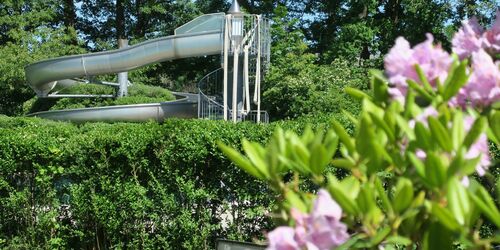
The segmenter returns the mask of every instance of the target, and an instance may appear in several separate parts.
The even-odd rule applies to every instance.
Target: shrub
[[[360,67],[348,65],[348,62],[338,60],[329,65],[302,64],[297,72],[291,74],[273,65],[266,79],[265,88],[263,95],[263,101],[272,118],[294,118],[309,114],[328,113],[339,113],[343,110],[348,110],[353,113],[359,113],[360,105],[344,92],[345,87],[355,87],[360,89],[367,90],[367,69]]]
[[[42,111],[51,110],[57,110],[77,108],[96,107],[118,105],[123,105],[147,103],[154,103],[170,101],[175,99],[174,95],[169,91],[161,87],[151,86],[140,84],[134,84],[128,87],[128,96],[120,98],[79,98],[41,99],[35,97],[24,103],[23,108],[25,114]],[[80,84],[60,91],[60,94],[79,94],[102,95],[114,95],[114,89],[107,86],[92,84]]]
[[[268,234],[269,249],[375,249],[379,248],[434,249],[492,249],[499,243],[500,213],[499,209],[500,189],[496,159],[498,152],[493,152],[500,143],[500,79],[498,39],[493,38],[500,36],[500,10],[492,28],[484,32],[475,19],[466,22],[453,39],[454,56],[443,50],[441,45],[434,45],[432,35],[428,34],[428,40],[413,47],[403,38],[398,38],[395,45],[385,58],[385,72],[372,71],[371,83],[373,96],[353,88],[345,89],[348,94],[362,101],[362,110],[359,116],[349,116],[356,128],[354,135],[348,133],[342,125],[334,120],[330,129],[315,131],[308,129],[300,136],[292,131],[277,130],[266,146],[243,139],[242,144],[244,155],[222,143],[220,147],[231,160],[250,175],[267,183],[276,196],[277,206],[273,216],[281,225]],[[340,179],[327,171],[330,164],[349,171],[350,176]],[[304,179],[315,184],[319,190],[313,192],[303,188]]]
[[[266,216],[273,206],[272,197],[267,187],[247,176],[225,158],[215,145],[218,140],[239,149],[241,137],[256,141],[265,142],[277,125],[296,131],[303,131],[305,122],[315,121],[310,117],[261,125],[247,123],[233,124],[219,121],[170,119],[163,124],[154,123],[136,124],[119,123],[113,124],[90,123],[78,126],[69,123],[55,122],[34,118],[10,118],[0,115],[0,248],[186,248],[190,249],[213,248],[216,237],[250,241],[261,238],[261,232],[272,227],[272,221]],[[324,115],[314,123],[318,126],[332,117]]]

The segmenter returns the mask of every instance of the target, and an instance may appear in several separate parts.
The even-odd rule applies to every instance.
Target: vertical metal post
[[[230,44],[229,35],[229,27],[231,15],[226,15],[224,27],[224,40],[223,61],[223,112],[224,120],[227,121],[228,119],[228,92],[228,66],[229,42]]]
[[[244,88],[245,86],[244,95],[244,99],[246,106],[245,112],[250,112],[250,96],[249,91],[250,93],[249,86],[249,49],[248,45],[247,45],[244,50],[244,66],[243,70],[244,80]]]
[[[240,49],[239,45],[240,44],[236,45],[236,49],[234,50],[233,61],[233,79],[232,108],[232,119],[235,124],[237,121],[237,112],[238,114],[237,105],[237,100],[238,80],[239,59],[239,55]]]
[[[118,97],[123,97],[128,95],[128,72],[122,72],[118,73],[118,82],[119,84]],[[128,47],[128,40],[126,39],[118,39],[118,45],[119,49],[122,49]]]
[[[198,108],[198,119],[203,117],[201,117],[202,114],[201,112],[202,108],[201,110],[203,103],[202,105],[201,98],[201,93],[198,93],[198,106],[197,104]]]
[[[260,87],[261,81],[261,29],[260,31],[261,23],[261,15],[257,16],[257,42],[258,40],[257,47],[257,52],[256,73],[256,84],[255,88],[257,89],[257,123],[260,123],[261,113],[261,95],[261,91]]]

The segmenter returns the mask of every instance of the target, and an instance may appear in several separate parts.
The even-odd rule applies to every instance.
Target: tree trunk
[[[76,15],[74,1],[72,0],[64,0],[63,3],[63,12],[64,10],[63,17],[63,22],[66,29],[67,34],[71,36],[71,43],[74,45],[78,44],[77,35],[75,31],[76,21]]]
[[[141,38],[145,36],[145,21],[143,13],[141,11],[141,7],[143,6],[144,2],[143,0],[136,0],[135,5],[135,9],[136,13],[137,21],[135,28],[135,37],[137,38]]]
[[[73,0],[64,0],[63,2],[64,18],[63,22],[66,27],[73,27],[74,29],[76,22],[76,17],[75,8]]]
[[[125,16],[124,1],[122,0],[117,0],[116,3],[116,24],[117,40],[122,39],[126,39],[125,32]]]
[[[250,13],[253,13],[254,10],[253,9],[252,3],[251,3],[247,0],[238,0],[238,4],[239,2],[241,6],[242,7]]]
[[[400,15],[402,11],[401,2],[400,0],[390,0],[389,2],[388,0],[387,11],[387,15],[394,24],[397,24],[399,21]],[[395,28],[398,25],[394,25]]]

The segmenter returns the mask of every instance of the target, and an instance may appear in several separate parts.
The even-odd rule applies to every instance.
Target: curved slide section
[[[154,121],[163,122],[167,117],[188,118],[196,118],[197,114],[198,94],[180,93],[173,93],[177,96],[182,98],[175,101],[168,102],[144,104],[130,105],[123,105],[103,107],[50,111],[34,113],[29,115],[52,120],[63,121],[69,121],[77,123],[90,122],[114,122],[118,121],[123,122],[139,122]]]
[[[29,86],[34,90],[39,97],[46,97],[52,92],[78,83],[71,78],[77,78],[130,71],[150,64],[177,59],[209,55],[216,55],[221,53],[223,49],[223,38],[225,17],[225,13],[215,13],[201,16],[176,29],[175,35],[160,38],[144,42],[127,48],[109,51],[56,58],[38,62],[24,67]],[[54,120],[78,122],[141,122],[153,120],[160,122],[169,117],[190,118],[196,118],[198,114],[198,94],[173,93],[183,98],[170,102],[102,107],[39,112],[28,115]]]
[[[201,16],[176,30],[182,30],[174,35],[148,41],[122,49],[73,56],[69,56],[46,60],[31,64],[25,67],[25,71],[28,83],[32,89],[34,89],[38,96],[45,97],[55,87],[58,81],[74,78],[116,73],[129,71],[135,69],[151,64],[170,60],[200,56],[221,54],[223,44],[223,35],[224,13]]]

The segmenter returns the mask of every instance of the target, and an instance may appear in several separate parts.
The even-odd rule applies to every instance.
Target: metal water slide
[[[223,48],[225,13],[215,13],[201,16],[176,29],[174,35],[147,41],[127,48],[102,52],[56,58],[38,62],[27,66],[25,71],[29,86],[35,91],[38,97],[48,97],[50,93],[72,84],[71,79],[130,71],[151,64],[177,59],[209,55],[221,55]],[[197,116],[198,110],[197,106],[198,94],[176,93],[180,99],[171,102],[131,105],[125,105],[102,107],[40,112],[30,115],[55,120],[66,120],[75,122],[96,121],[110,122],[115,121],[123,121],[140,122],[150,120],[161,121],[169,117],[193,118]]]

